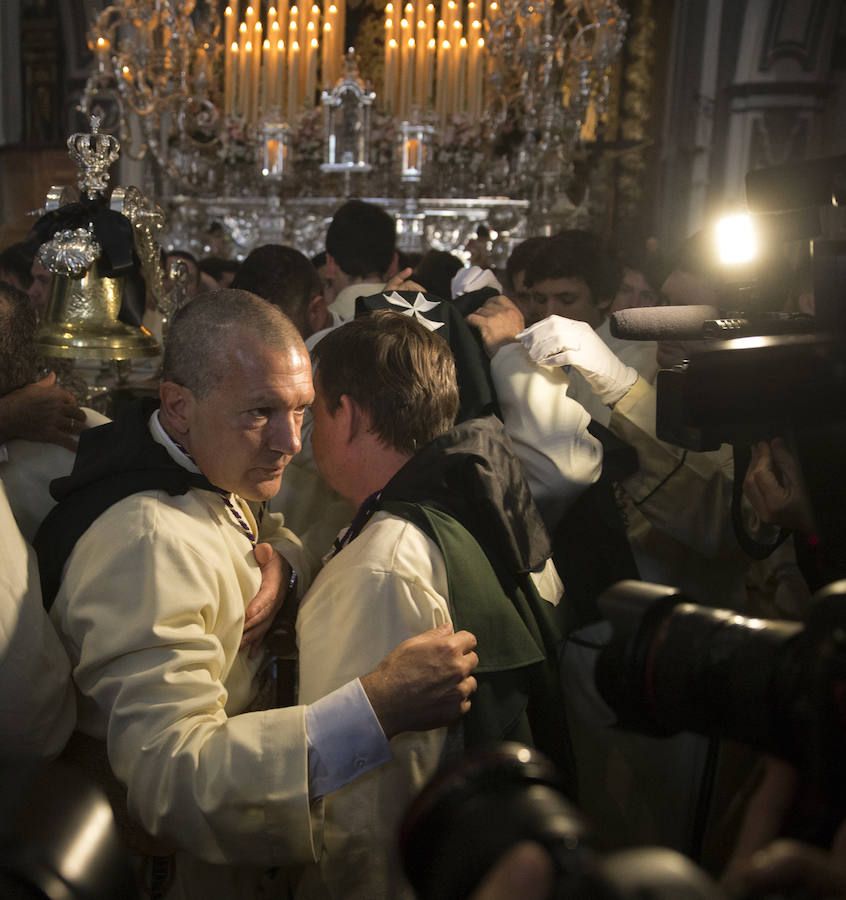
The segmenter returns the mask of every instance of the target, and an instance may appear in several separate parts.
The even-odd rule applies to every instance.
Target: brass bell
[[[125,277],[108,277],[100,275],[100,261],[95,260],[81,278],[59,275],[54,275],[44,323],[39,328],[36,339],[39,352],[47,357],[89,358],[122,360],[157,356],[160,352],[159,346],[150,334],[144,330],[127,325],[118,319],[125,286]]]
[[[68,140],[69,154],[80,170],[78,185],[82,202],[51,207],[51,199],[60,189],[52,188],[46,213],[35,226],[45,226],[47,233],[38,251],[38,260],[54,275],[44,321],[36,335],[37,348],[45,357],[86,358],[117,360],[157,356],[161,349],[148,331],[123,323],[118,319],[126,284],[125,275],[114,275],[114,269],[105,262],[99,234],[107,233],[114,248],[115,234],[122,235],[121,255],[125,258],[119,271],[125,271],[128,250],[135,246],[155,297],[160,276],[155,271],[158,247],[155,239],[162,226],[161,210],[146,201],[136,188],[119,188],[114,191],[106,209],[105,193],[109,168],[119,157],[119,144],[112,136],[99,133],[99,118],[91,117],[91,134],[82,133],[71,135]]]

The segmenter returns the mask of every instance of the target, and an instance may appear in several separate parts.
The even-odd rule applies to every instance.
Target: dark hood
[[[38,557],[44,605],[49,609],[58,591],[64,566],[77,541],[98,516],[120,500],[134,493],[152,489],[163,490],[172,495],[185,494],[191,487],[216,490],[203,475],[189,472],[171,458],[164,447],[153,440],[147,422],[159,403],[151,398],[134,402],[116,421],[85,431],[81,434],[76,458],[71,474],[54,480],[50,486],[51,493],[58,502],[42,523],[33,541]]]
[[[407,462],[385,487],[380,498],[382,502],[393,500],[422,503],[434,506],[458,520],[476,539],[488,554],[500,559],[512,573],[524,573],[540,568],[551,553],[548,534],[532,497],[522,468],[501,422],[493,416],[465,421],[426,446]]]

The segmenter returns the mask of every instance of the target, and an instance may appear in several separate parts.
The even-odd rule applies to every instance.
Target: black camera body
[[[846,337],[836,335],[796,334],[777,336],[756,336],[716,342],[708,352],[694,355],[684,365],[659,371],[657,381],[656,433],[660,439],[695,451],[717,450],[724,443],[736,445],[771,438],[797,429],[808,430],[837,419],[846,420]]]

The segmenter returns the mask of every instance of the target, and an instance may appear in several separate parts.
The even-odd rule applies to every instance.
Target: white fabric
[[[333,316],[339,317],[344,321],[353,319],[355,315],[355,301],[359,298],[381,293],[386,283],[382,282],[359,282],[351,284],[341,290],[328,307]]]
[[[602,446],[587,430],[591,418],[580,404],[569,398],[569,377],[562,369],[539,366],[531,361],[526,350],[517,342],[502,345],[491,361],[491,371],[506,429],[512,442],[515,453],[522,463],[532,494],[547,524],[552,527],[582,491],[599,477],[602,464]]]
[[[320,843],[321,803],[310,803],[308,741],[304,706],[248,712],[257,690],[256,674],[263,661],[239,650],[246,608],[262,580],[248,539],[216,492],[192,489],[179,497],[152,490],[128,496],[101,515],[82,536],[71,554],[51,615],[69,654],[78,691],[79,730],[108,741],[109,761],[118,779],[128,786],[128,808],[150,833],[209,863],[268,867],[312,859]],[[197,859],[180,854],[178,883],[172,897],[228,897],[233,886],[230,877],[207,875]],[[355,776],[390,756],[383,734],[373,747],[372,733],[357,747],[347,733],[348,769]],[[280,526],[280,517],[267,516],[261,531],[300,572],[306,569],[297,540]],[[231,495],[250,527],[257,528],[250,506]],[[319,755],[321,770],[338,754],[332,749]],[[322,730],[339,741],[330,724]]]
[[[68,658],[43,608],[35,553],[22,537],[14,518],[2,483],[0,483],[0,757],[52,759],[61,752],[74,727],[76,706]]]
[[[460,269],[451,280],[451,289],[452,297],[455,298],[469,292],[479,290],[485,287],[491,287],[495,289],[501,294],[503,290],[502,286],[491,269],[483,269],[477,265]]]
[[[448,605],[448,582],[443,556],[435,542],[414,524],[382,511],[376,513],[358,536],[324,566],[301,604],[296,626],[300,654],[299,701],[309,703],[347,681],[351,672],[373,669],[382,657],[401,641],[451,620]],[[296,900],[413,900],[413,894],[402,873],[396,847],[397,827],[408,804],[436,770],[444,752],[447,730],[442,728],[425,732],[403,733],[390,741],[394,759],[324,798],[323,844],[319,863],[308,867],[297,889]],[[551,559],[542,571],[532,575],[541,596],[556,605],[564,591]]]
[[[31,543],[40,524],[56,502],[48,491],[52,479],[67,475],[71,472],[76,454],[57,444],[16,439],[6,442],[7,460],[0,463],[0,477],[5,487],[9,502],[24,538]],[[86,427],[94,427],[111,421],[94,410],[83,408],[86,418]]]
[[[297,619],[297,637],[300,651],[299,700],[308,704],[348,681],[350,672],[369,671],[399,642],[450,620],[447,601],[448,587],[443,557],[434,542],[417,527],[401,519],[379,511],[356,538],[324,566],[303,601]],[[347,900],[412,900],[413,893],[402,875],[396,847],[396,827],[407,804],[438,767],[447,729],[426,732],[401,734],[392,739],[393,760],[324,798],[323,845],[319,864],[308,867],[298,887],[297,900],[332,897]]]
[[[535,362],[550,366],[572,366],[578,370],[605,404],[613,405],[625,394],[635,381],[638,374],[635,369],[622,363],[612,352],[591,326],[585,322],[567,319],[553,314],[516,335]]]

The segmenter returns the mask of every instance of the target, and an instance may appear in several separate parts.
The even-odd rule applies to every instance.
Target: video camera
[[[846,348],[846,305],[841,297],[846,279],[846,240],[822,238],[824,212],[839,213],[838,206],[846,205],[846,155],[748,172],[745,184],[752,231],[768,236],[771,260],[782,248],[782,241],[811,238],[815,316],[754,310],[724,312],[712,307],[668,307],[620,311],[611,317],[611,334],[626,339],[672,340],[707,339],[714,342],[707,352],[693,354],[685,364],[658,373],[657,437],[693,451],[715,450],[722,444],[742,444],[771,437],[788,429],[846,416],[846,372],[841,364]],[[755,264],[751,261],[731,267],[744,271],[745,289],[731,295],[734,303],[744,299],[754,304]]]
[[[749,172],[746,181],[747,204],[753,223],[770,237],[770,261],[784,249],[780,241],[811,238],[815,316],[759,311],[725,313],[713,307],[664,307],[622,311],[612,315],[611,334],[628,339],[672,340],[707,339],[707,352],[693,352],[685,363],[657,373],[656,433],[659,438],[689,450],[708,451],[729,443],[735,447],[736,507],[734,517],[739,540],[750,555],[762,557],[769,551],[741,533],[738,484],[745,474],[748,445],[783,435],[799,462],[821,537],[842,540],[846,518],[846,309],[842,294],[846,278],[846,240],[821,237],[823,230],[843,234],[842,209],[846,204],[846,155]],[[751,262],[746,268],[747,288],[753,284]],[[751,287],[732,296],[752,298]]]

